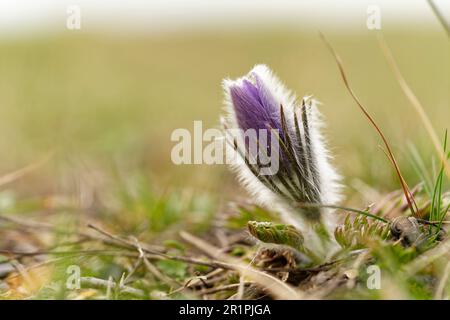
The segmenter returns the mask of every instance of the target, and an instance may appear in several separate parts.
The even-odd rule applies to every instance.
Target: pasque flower
[[[304,232],[312,222],[322,221],[325,225],[331,227],[336,220],[328,209],[321,208],[319,204],[335,204],[339,199],[339,177],[329,160],[329,155],[320,131],[322,122],[314,100],[308,97],[303,98],[300,103],[280,82],[265,65],[257,65],[244,77],[234,80],[226,79],[223,83],[226,100],[226,115],[223,120],[226,129],[242,129],[240,130],[225,130],[230,149],[236,153],[244,160],[233,164],[233,168],[239,176],[242,183],[257,199],[262,204],[279,211],[286,222],[293,224]],[[261,174],[261,158],[278,154],[279,167],[268,174]],[[257,148],[251,148],[251,141],[242,135],[249,130],[257,131],[253,143]],[[274,133],[267,137],[267,146],[261,150],[264,129]],[[264,156],[260,155],[262,150],[268,153]]]

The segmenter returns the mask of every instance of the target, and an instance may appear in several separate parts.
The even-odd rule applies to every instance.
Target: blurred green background
[[[393,170],[379,146],[380,140],[344,88],[334,59],[319,38],[316,31],[291,28],[266,28],[261,30],[170,33],[155,35],[113,35],[66,31],[57,35],[4,39],[0,41],[0,146],[1,153],[0,172],[7,173],[38,160],[51,150],[56,154],[49,163],[22,182],[15,183],[20,191],[35,194],[74,191],[81,180],[119,171],[121,175],[137,172],[148,177],[156,187],[163,190],[174,187],[189,188],[219,192],[224,197],[235,190],[237,184],[225,166],[173,165],[170,159],[170,152],[175,143],[170,141],[170,133],[177,128],[186,128],[192,131],[194,120],[202,120],[204,128],[217,127],[223,99],[221,84],[222,78],[242,76],[258,63],[268,64],[290,89],[300,96],[312,94],[323,103],[320,107],[327,123],[326,134],[335,157],[335,163],[344,177],[349,195],[361,186],[359,180],[381,191],[398,187]],[[434,153],[430,140],[418,116],[405,97],[384,59],[373,32],[368,30],[356,32],[337,32],[323,30],[342,58],[353,88],[389,138],[409,183],[414,184],[420,180],[411,167],[408,144],[414,143],[429,166]],[[383,32],[406,79],[424,106],[438,133],[442,136],[450,118],[449,97],[449,45],[444,31],[437,25],[424,31],[418,26],[412,29],[388,28]]]
[[[326,125],[324,129],[336,166],[343,176],[348,207],[363,208],[399,186],[394,170],[381,149],[381,140],[345,89],[334,58],[320,39],[318,31],[323,32],[342,58],[351,86],[388,138],[407,182],[411,187],[421,180],[412,163],[411,147],[423,158],[425,172],[436,172],[439,165],[432,143],[419,117],[402,92],[378,45],[375,31],[367,30],[367,6],[376,3],[382,10],[382,32],[406,80],[423,105],[442,141],[450,119],[450,45],[446,34],[425,1],[349,1],[278,1],[234,0],[214,1],[202,0],[180,1],[176,0],[128,1],[80,0],[82,30],[67,30],[66,23],[68,1],[5,0],[0,3],[0,212],[0,249],[30,252],[68,247],[75,250],[103,248],[96,243],[80,243],[70,235],[71,230],[86,230],[88,222],[119,235],[134,236],[144,243],[173,247],[180,230],[204,235],[220,231],[226,212],[235,223],[235,228],[243,229],[248,220],[273,220],[272,216],[263,210],[246,210],[228,202],[252,203],[225,165],[174,165],[171,160],[171,134],[175,129],[184,128],[192,132],[195,119],[203,121],[203,129],[219,127],[219,118],[223,110],[222,79],[244,76],[255,64],[266,63],[297,96],[314,95],[319,101]],[[62,260],[59,271],[48,269],[48,274],[38,275],[38,284],[54,280],[66,283],[66,265],[77,264],[83,266],[83,274],[105,279],[113,276],[117,281],[131,265],[118,259],[81,256]],[[8,285],[12,297],[73,298],[77,292],[41,290],[39,285],[24,293]],[[50,154],[54,155],[46,163],[5,184],[5,175],[46,158]],[[136,285],[150,292],[159,286],[158,281]],[[29,265],[46,260],[38,256],[21,262]],[[182,262],[180,278],[193,274]],[[173,271],[174,265],[157,265],[162,272]],[[5,257],[0,254],[0,266],[8,264]],[[47,224],[47,228],[37,228],[35,222]]]

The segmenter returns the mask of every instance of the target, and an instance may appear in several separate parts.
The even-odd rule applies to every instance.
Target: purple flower
[[[225,80],[224,85],[228,115],[224,121],[226,129],[240,129],[240,133],[226,131],[226,138],[232,148],[244,161],[232,166],[238,172],[240,179],[250,192],[254,194],[261,203],[273,207],[278,203],[286,204],[308,219],[320,219],[321,211],[318,207],[299,210],[297,204],[302,203],[335,203],[338,198],[337,175],[328,160],[328,154],[319,131],[320,122],[317,109],[312,106],[312,100],[304,98],[301,105],[297,105],[295,98],[280,82],[266,66],[259,65],[251,70],[249,74],[236,80]],[[279,168],[267,174],[261,174],[262,165],[259,161],[263,158],[260,149],[251,149],[252,142],[245,133],[249,130],[256,130],[255,142],[260,148],[263,141],[261,132],[265,130],[272,131],[267,137],[266,146],[267,156],[271,156],[274,152],[279,155]],[[298,226],[291,218],[286,221]]]
[[[234,107],[239,127],[244,130],[253,129],[257,130],[271,128],[279,130],[281,132],[280,109],[280,104],[269,90],[260,77],[256,72],[251,72],[250,76],[254,82],[253,84],[248,78],[245,78],[239,83],[232,84],[229,88],[232,102]]]

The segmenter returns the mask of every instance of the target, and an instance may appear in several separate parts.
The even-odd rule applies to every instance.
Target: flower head
[[[286,221],[304,230],[309,221],[323,220],[326,211],[313,204],[335,203],[338,199],[338,176],[330,162],[320,130],[321,123],[320,116],[313,100],[307,97],[298,105],[295,98],[280,82],[265,65],[257,65],[245,76],[236,80],[224,80],[227,116],[224,120],[226,129],[240,129],[240,131],[227,130],[226,135],[230,148],[245,161],[233,165],[234,170],[238,173],[241,181],[247,188],[262,204],[280,210]],[[278,156],[279,166],[267,174],[262,173],[262,162],[268,158],[273,160],[273,155]],[[330,226],[335,219],[326,218],[325,224]],[[249,130],[257,133],[251,136],[246,134]],[[264,130],[271,133],[264,138]]]
[[[280,105],[256,71],[252,71],[248,76],[235,82],[230,84],[229,91],[232,103],[236,113],[236,116],[239,127],[244,130],[253,129],[266,129],[270,126],[281,131],[281,124],[279,111]]]

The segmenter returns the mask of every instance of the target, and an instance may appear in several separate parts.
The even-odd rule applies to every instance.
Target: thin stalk
[[[372,117],[364,107],[350,86],[345,72],[343,68],[343,64],[340,57],[331,45],[326,39],[322,33],[320,35],[322,39],[333,55],[336,61],[342,78],[346,88],[360,109],[369,121],[371,123],[382,140],[387,150],[390,159],[394,167],[398,177],[410,210],[413,215],[416,216],[418,211],[417,205],[415,203],[414,198],[410,192],[408,186],[401,173],[400,169],[391,149],[390,145],[387,140],[380,128],[376,123]]]
[[[297,206],[302,207],[319,207],[336,209],[348,211],[363,215],[383,222],[386,223],[390,223],[390,221],[379,216],[370,213],[366,211],[351,208],[335,205],[323,204],[303,203],[298,203]]]

